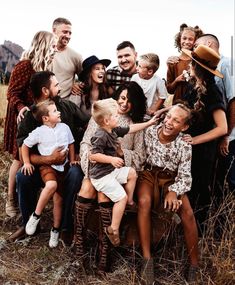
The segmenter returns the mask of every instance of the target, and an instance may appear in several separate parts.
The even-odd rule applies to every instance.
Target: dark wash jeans
[[[19,170],[16,175],[16,181],[18,197],[19,206],[22,216],[23,221],[23,225],[25,226],[30,216],[35,209],[37,204],[38,192],[44,185],[39,172],[38,168],[35,169],[32,175],[25,175]],[[82,181],[84,176],[80,166],[71,166],[65,178],[64,184],[63,211],[62,217],[61,230],[65,230],[72,231],[73,227],[73,212],[76,195],[80,191]]]

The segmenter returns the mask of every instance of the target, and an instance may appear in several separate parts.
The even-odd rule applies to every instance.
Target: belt
[[[165,194],[165,193],[168,189],[169,186],[174,183],[174,180],[177,174],[176,172],[166,169],[168,168],[157,167],[159,166],[154,166],[147,164],[146,164],[144,168],[147,171],[151,171],[154,176],[154,209],[156,209],[157,208],[160,201],[159,202],[159,197],[162,202],[163,202]]]
[[[166,178],[170,176],[171,178],[173,174],[174,176],[176,172],[170,170],[165,167],[163,168],[164,167],[153,166],[149,164],[147,164],[144,166],[144,170],[150,171],[154,173],[156,172],[158,173],[158,177],[161,178]]]

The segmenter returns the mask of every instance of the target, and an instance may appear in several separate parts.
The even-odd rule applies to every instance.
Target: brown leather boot
[[[102,230],[100,232],[100,238],[99,255],[99,259],[98,270],[100,271],[104,271],[104,272],[108,271],[108,254],[110,247],[110,242],[106,234],[105,233],[105,228],[109,226],[110,226],[112,218],[112,207],[107,207],[109,208],[102,207],[99,203],[99,208],[102,226]]]
[[[93,202],[85,203],[77,201],[75,203],[75,222],[74,237],[74,241],[76,256],[79,257],[83,257],[84,255],[84,241],[87,224],[88,219],[90,210],[93,208]]]

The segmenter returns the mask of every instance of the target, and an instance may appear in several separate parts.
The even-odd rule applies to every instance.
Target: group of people
[[[219,41],[215,35],[203,33],[199,27],[189,27],[184,23],[175,37],[175,45],[181,54],[177,57],[170,57],[167,62],[168,69],[165,82],[156,74],[159,67],[159,56],[153,53],[144,54],[138,57],[134,45],[127,40],[117,45],[117,54],[118,66],[107,69],[112,62],[108,59],[99,59],[95,54],[83,60],[80,55],[68,47],[72,26],[71,22],[64,18],[58,18],[53,22],[52,33],[41,31],[34,36],[30,49],[24,52],[21,59],[12,72],[7,93],[8,104],[4,136],[4,146],[6,151],[13,155],[13,161],[9,172],[8,195],[6,203],[6,214],[12,217],[16,215],[19,207],[22,217],[22,226],[7,239],[13,242],[26,234],[33,235],[40,230],[40,220],[44,209],[51,198],[53,199],[53,224],[50,233],[49,247],[57,247],[60,238],[69,245],[73,240],[77,257],[85,258],[85,241],[88,218],[94,207],[98,207],[102,226],[100,237],[99,270],[107,272],[110,245],[119,246],[120,242],[119,228],[124,211],[137,212],[137,221],[140,245],[143,258],[141,275],[146,284],[152,284],[154,280],[153,259],[151,253],[151,209],[156,209],[163,205],[162,209],[172,212],[177,212],[181,219],[189,258],[189,266],[186,278],[189,283],[195,281],[198,269],[198,233],[203,234],[211,200],[212,190],[212,181],[216,178],[215,193],[222,199],[225,187],[234,192],[235,184],[234,144],[235,140],[235,103],[230,61],[226,58],[219,55]],[[173,105],[165,108],[164,103],[169,93],[174,94]],[[215,175],[215,160],[216,156],[218,160],[217,174]],[[217,155],[217,146],[221,153]],[[196,217],[193,213],[197,209]]]

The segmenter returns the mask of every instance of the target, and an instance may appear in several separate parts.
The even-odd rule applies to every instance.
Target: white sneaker
[[[32,215],[34,214],[32,214],[29,219],[26,225],[25,230],[28,235],[33,235],[35,232],[38,224],[40,220],[41,219],[34,216]]]
[[[54,248],[57,247],[57,246],[59,242],[59,233],[60,232],[56,231],[51,230],[50,235],[49,246],[50,248]]]

